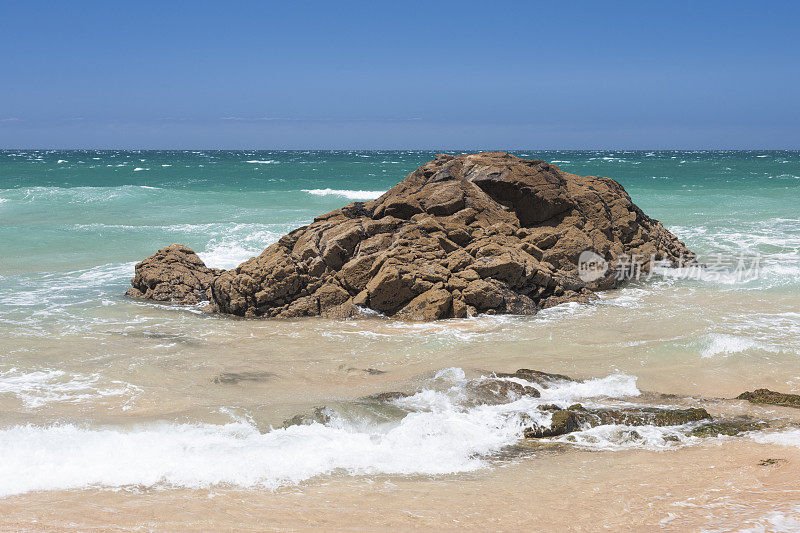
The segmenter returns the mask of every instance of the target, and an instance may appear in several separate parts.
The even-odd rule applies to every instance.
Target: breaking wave
[[[353,200],[371,200],[379,197],[387,191],[350,190],[343,190],[326,188],[324,189],[302,189],[302,191],[316,196],[338,196],[347,198]]]
[[[328,408],[329,420],[261,431],[256,425],[244,419],[225,424],[185,424],[163,422],[129,427],[91,427],[65,423],[46,426],[19,425],[0,430],[0,497],[37,490],[64,490],[91,486],[112,487],[130,486],[202,488],[221,484],[242,487],[277,488],[327,474],[368,475],[372,474],[435,475],[472,471],[487,466],[492,454],[519,441],[526,423],[549,423],[549,414],[536,408],[543,403],[567,404],[576,400],[591,401],[611,397],[639,395],[633,376],[617,375],[574,383],[557,383],[541,398],[523,397],[502,405],[473,404],[468,401],[464,371],[451,367],[436,374],[415,394],[396,401],[394,409],[402,413],[394,418],[370,416],[370,411],[341,412]],[[39,374],[30,378],[42,386],[59,375]]]

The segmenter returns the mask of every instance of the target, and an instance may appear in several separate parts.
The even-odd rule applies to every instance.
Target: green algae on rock
[[[736,399],[743,399],[756,404],[770,404],[774,405],[800,408],[800,395],[775,392],[768,389],[758,389],[752,392],[745,392],[739,395]]]

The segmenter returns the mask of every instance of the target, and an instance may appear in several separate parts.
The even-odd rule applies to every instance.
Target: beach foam
[[[149,487],[170,486],[200,488],[221,484],[272,489],[284,485],[295,484],[316,476],[338,472],[350,475],[378,474],[429,475],[472,471],[486,466],[488,456],[518,441],[526,424],[547,423],[550,415],[536,408],[541,403],[638,394],[631,376],[617,375],[576,383],[560,383],[544,398],[523,397],[508,404],[471,406],[465,402],[465,373],[457,367],[438,372],[418,393],[394,402],[410,412],[397,421],[378,420],[327,410],[332,419],[324,425],[319,423],[272,429],[264,433],[243,419],[226,424],[180,424],[163,422],[132,427],[90,427],[64,423],[45,426],[19,425],[0,430],[0,496],[39,490],[58,490],[92,486],[117,487],[132,485]]]
[[[750,436],[755,441],[762,444],[775,444],[785,446],[791,446],[800,448],[800,429],[792,429],[784,431],[755,433]]]
[[[99,384],[99,376],[72,375],[60,370],[43,370],[26,372],[13,368],[0,373],[0,394],[10,394],[16,396],[26,408],[35,409],[56,402],[64,402],[73,403],[96,400],[101,397],[114,396],[134,396],[138,390],[135,386],[119,381],[115,381],[105,384]]]

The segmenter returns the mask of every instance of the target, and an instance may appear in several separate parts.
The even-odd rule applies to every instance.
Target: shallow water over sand
[[[555,307],[532,317],[487,316],[425,324],[380,319],[256,321],[205,315],[198,310],[134,302],[122,297],[136,259],[167,243],[187,239],[212,266],[233,266],[308,217],[348,200],[324,191],[373,191],[385,189],[407,169],[377,180],[366,175],[424,160],[428,153],[361,153],[377,160],[371,167],[356,153],[327,158],[332,176],[354,173],[362,178],[336,182],[295,170],[271,176],[291,185],[253,192],[264,184],[225,159],[223,174],[237,176],[236,186],[191,185],[183,174],[155,182],[73,183],[78,169],[63,184],[52,178],[71,156],[52,154],[47,172],[13,175],[3,187],[1,245],[11,258],[0,265],[0,526],[11,529],[135,527],[174,529],[341,527],[516,527],[568,522],[578,528],[657,526],[667,529],[800,528],[800,431],[800,409],[753,406],[732,397],[759,387],[800,393],[800,222],[796,213],[796,179],[752,177],[749,205],[720,202],[738,195],[739,180],[758,171],[754,154],[740,157],[656,153],[657,166],[645,155],[566,153],[549,158],[565,169],[585,173],[601,164],[609,176],[673,174],[672,179],[622,180],[639,206],[666,224],[693,249],[708,255],[742,249],[763,254],[762,272],[757,280],[659,278],[604,293],[601,301]],[[644,428],[633,438],[626,428],[597,429],[539,446],[519,446],[524,416],[535,416],[537,401],[521,400],[498,406],[471,405],[459,395],[468,379],[525,367],[564,374],[583,380],[545,393],[540,401],[600,405],[704,406],[714,416],[748,415],[774,421],[774,428],[738,437],[674,440],[665,428]],[[241,154],[240,166],[263,177],[284,165],[323,167],[319,155]],[[161,164],[210,165],[211,157],[143,153],[136,167],[159,169]],[[335,415],[325,423],[281,428],[283,420],[324,405]],[[358,399],[385,390],[416,393],[409,399],[383,407]],[[800,175],[797,154],[770,153],[785,175]],[[717,181],[685,177],[694,162]],[[170,212],[170,200],[183,206]],[[781,459],[760,467],[762,459]]]

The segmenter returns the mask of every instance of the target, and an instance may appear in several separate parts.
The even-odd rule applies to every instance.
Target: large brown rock
[[[210,299],[211,293],[210,289],[212,281],[221,274],[221,270],[207,268],[201,259],[188,247],[178,244],[173,244],[158,251],[135,266],[135,275],[131,282],[132,288],[125,293],[131,297],[148,299],[161,302],[172,302],[186,304],[193,304]]]
[[[571,301],[585,302],[594,297],[594,291],[616,286],[615,267],[625,256],[643,255],[647,271],[653,258],[674,265],[693,262],[693,255],[677,238],[633,204],[621,185],[612,179],[572,175],[545,161],[520,159],[501,151],[468,155],[441,155],[408,175],[404,180],[375,201],[353,203],[316,218],[312,224],[295,230],[237,268],[223,272],[208,269],[190,250],[167,248],[137,265],[133,296],[190,303],[207,298],[218,311],[247,317],[356,316],[364,308],[407,319],[430,320],[484,313],[534,314],[538,309]],[[585,250],[596,252],[609,266],[598,279],[580,279],[577,261]]]

